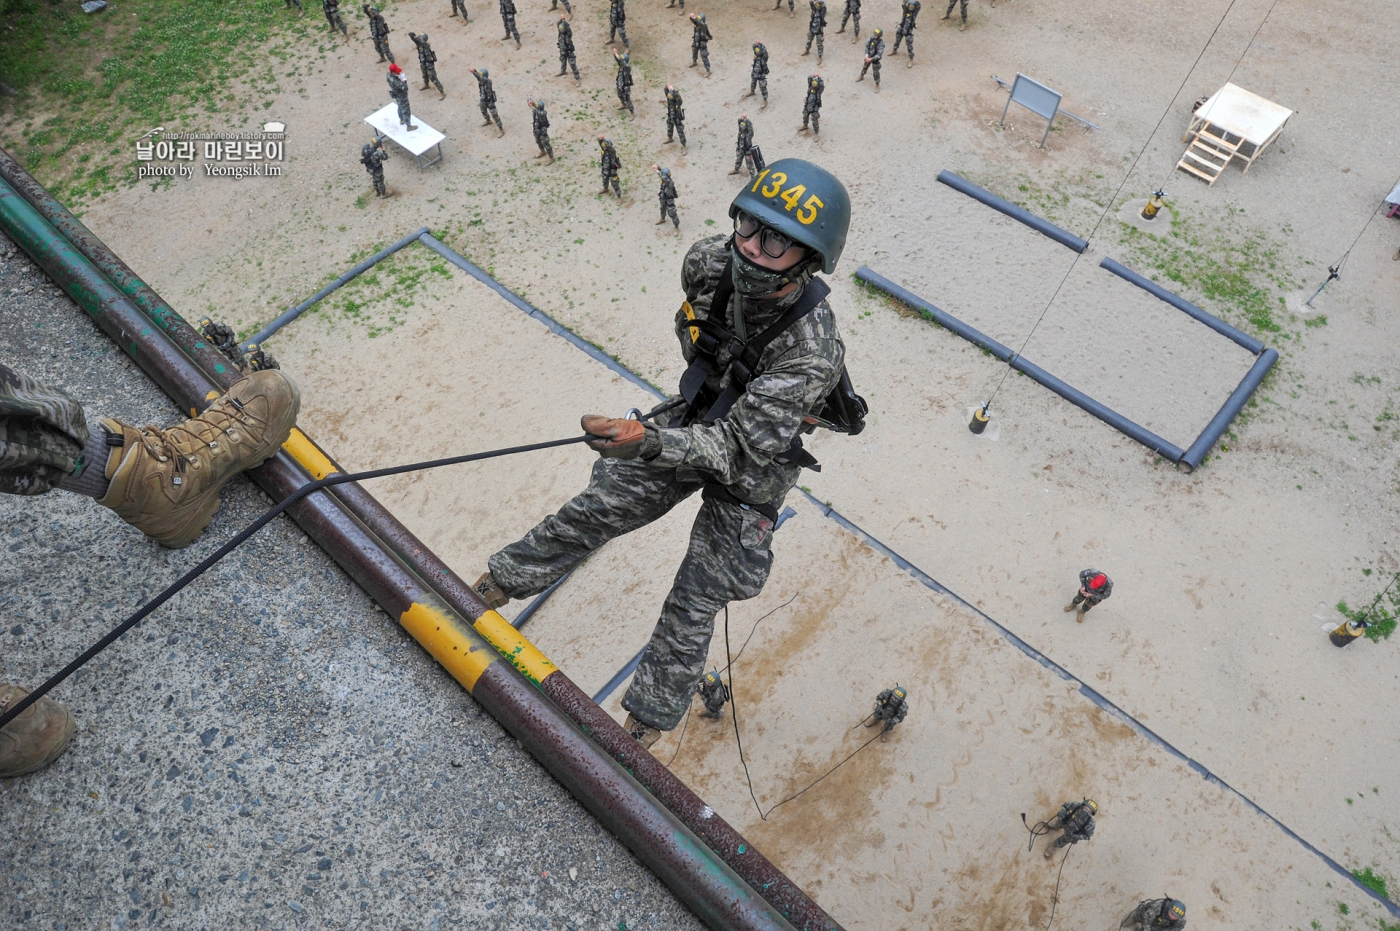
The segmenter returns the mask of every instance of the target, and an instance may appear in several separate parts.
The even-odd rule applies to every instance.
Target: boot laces
[[[159,458],[172,458],[178,471],[183,471],[201,447],[211,447],[217,450],[218,440],[237,425],[247,429],[257,425],[242,403],[235,398],[224,396],[217,400],[199,416],[165,429],[148,426],[141,428],[141,439],[148,452]]]

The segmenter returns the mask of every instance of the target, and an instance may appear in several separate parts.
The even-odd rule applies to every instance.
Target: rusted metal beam
[[[296,523],[466,687],[480,703],[699,917],[715,931],[792,931],[791,925],[554,705],[475,631],[470,621],[448,607],[430,586],[330,495],[316,493],[288,509]],[[0,225],[97,323],[183,407],[217,389],[213,382],[65,239],[4,181],[0,181]],[[286,449],[248,475],[278,501],[310,480]]]

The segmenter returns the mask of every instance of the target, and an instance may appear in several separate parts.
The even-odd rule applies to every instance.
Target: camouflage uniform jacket
[[[897,32],[911,35],[915,28],[915,21],[921,8],[920,0],[904,0],[902,7],[902,17]]]
[[[899,724],[906,717],[908,709],[907,700],[897,697],[893,689],[886,689],[881,691],[877,697],[874,714],[879,720],[887,722],[891,726]]]
[[[673,178],[668,175],[661,177],[659,192],[659,198],[663,205],[668,204],[673,204],[677,198],[678,194]]]
[[[66,476],[74,472],[90,435],[81,404],[65,392],[45,385],[24,374],[0,365],[0,492],[21,495],[37,495],[47,492]]]
[[[809,79],[806,99],[804,102],[804,112],[811,112],[820,111],[822,104],[822,94],[824,90],[824,79],[818,77],[814,79]]]
[[[1180,931],[1186,927],[1186,921],[1185,917],[1177,919],[1167,915],[1163,916],[1165,899],[1145,901],[1136,908],[1132,917],[1139,922],[1141,931]]]
[[[386,21],[381,14],[369,14],[369,27],[372,38],[380,40],[386,39],[390,31]]]
[[[824,0],[811,0],[811,18],[809,24],[809,34],[815,35],[823,32],[826,25],[826,19],[827,9]]]
[[[1090,583],[1093,578],[1101,573],[1097,569],[1089,568],[1081,572],[1079,576],[1081,592],[1089,592],[1085,600],[1091,604],[1097,604],[1105,600],[1111,595],[1112,583],[1105,573],[1105,580],[1103,585],[1099,590],[1090,589]]]
[[[677,469],[681,481],[717,481],[742,500],[756,504],[778,503],[796,482],[801,467],[777,464],[772,459],[789,449],[803,427],[803,418],[819,408],[838,382],[843,367],[845,349],[831,308],[825,300],[767,345],[748,387],[726,414],[713,424],[698,423],[685,427],[662,426],[658,431],[663,446],[652,465]],[[686,312],[687,305],[698,318],[712,319],[733,333],[737,295],[725,309],[710,306],[729,255],[728,237],[717,235],[695,242],[684,259],[681,279],[687,302],[675,315],[675,330],[687,365],[696,357]],[[746,332],[752,337],[760,333],[788,308],[796,296],[776,306],[746,309]],[[717,392],[728,386],[731,357],[727,346],[719,347],[717,369],[705,386]]]
[[[865,57],[873,62],[881,60],[885,50],[885,44],[883,38],[876,36],[871,36],[868,40],[865,49]]]
[[[1086,806],[1078,802],[1066,802],[1061,807],[1057,815],[1058,824],[1064,829],[1066,835],[1076,842],[1089,840],[1093,836],[1095,829],[1095,823],[1092,811]]]
[[[752,122],[747,119],[740,119],[738,122],[738,132],[737,145],[738,149],[746,151],[753,145],[754,129]]]
[[[616,173],[622,166],[614,145],[608,140],[602,148],[601,167],[604,172],[611,173]]]
[[[387,76],[387,80],[389,87],[389,91],[391,98],[397,101],[406,100],[408,96],[408,85],[406,80],[402,76],[390,72]]]
[[[497,98],[494,92],[492,79],[483,76],[477,72],[474,76],[478,79],[480,104],[488,106],[492,106],[496,104]]]
[[[624,91],[633,86],[633,78],[631,64],[618,55],[615,59],[618,69],[615,77],[615,81],[618,91]]]
[[[536,136],[546,135],[549,124],[550,126],[544,103],[536,103],[532,109],[533,131]]]
[[[610,6],[609,17],[610,25],[615,25],[625,23],[626,16],[625,7],[625,0],[611,0]]]
[[[499,9],[502,16],[514,16],[517,12],[516,8],[512,0],[499,0]]]
[[[431,69],[437,60],[437,56],[428,43],[429,42],[421,39],[415,40],[420,67],[426,71]]]
[[[572,30],[567,22],[561,22],[558,32],[557,44],[561,54],[569,54],[575,51],[572,35]]]
[[[693,23],[694,29],[692,40],[693,47],[701,47],[705,46],[712,40],[713,36],[706,23],[697,20]]]
[[[678,90],[666,92],[667,119],[677,123],[682,123],[685,119],[682,96]]]
[[[754,56],[751,71],[751,79],[758,80],[766,77],[769,73],[768,59],[769,55],[765,46],[760,45],[754,48]]]

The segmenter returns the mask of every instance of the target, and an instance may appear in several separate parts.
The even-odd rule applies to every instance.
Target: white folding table
[[[420,170],[442,160],[441,142],[445,140],[445,135],[428,125],[418,115],[413,117],[415,129],[410,131],[399,122],[397,105],[393,102],[364,119],[380,136],[390,139],[416,158]],[[432,156],[427,155],[434,150],[436,154]]]
[[[1229,163],[1237,158],[1245,162],[1244,173],[1269,145],[1278,138],[1293,111],[1228,82],[1193,113],[1189,129],[1182,141],[1191,143],[1176,167],[1205,180],[1212,186]]]

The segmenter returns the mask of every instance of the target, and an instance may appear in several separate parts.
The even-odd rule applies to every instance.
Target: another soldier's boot
[[[73,714],[64,706],[43,696],[0,732],[0,779],[17,777],[41,769],[61,755],[68,746],[75,731],[76,725]],[[29,690],[9,683],[0,683],[0,713],[4,713],[29,694]]]
[[[1071,602],[1064,607],[1063,612],[1068,613],[1074,611],[1078,604]]]
[[[149,426],[138,429],[104,417],[102,424],[120,445],[113,448],[105,468],[110,484],[106,495],[98,501],[130,524],[168,548],[181,548],[191,543],[208,524],[219,507],[218,491],[235,475],[270,459],[289,437],[299,410],[299,389],[289,376],[276,369],[254,372],[234,385],[199,416],[165,430]]]
[[[505,605],[511,600],[502,590],[489,570],[474,583],[473,588],[492,611]]]
[[[623,728],[646,749],[650,749],[660,738],[663,732],[637,719],[629,712]]]
[[[667,220],[667,216],[663,213],[661,217],[655,225],[660,225],[664,224]]]

